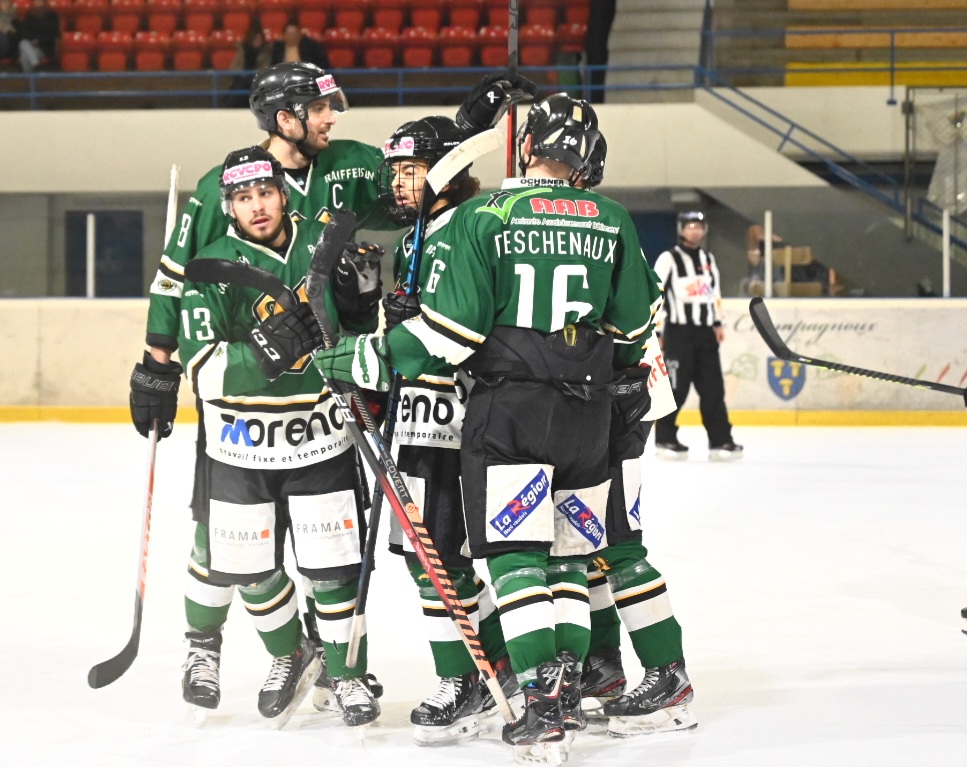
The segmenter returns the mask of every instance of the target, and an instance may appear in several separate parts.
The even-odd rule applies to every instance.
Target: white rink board
[[[967,386],[967,301],[960,299],[773,299],[765,301],[774,322],[790,349],[802,355],[876,371],[963,387]],[[725,299],[726,335],[721,352],[728,408],[735,410],[964,410],[964,401],[953,395],[800,365],[778,364],[752,324],[748,309],[749,299]],[[693,389],[684,407],[697,407],[698,401]]]

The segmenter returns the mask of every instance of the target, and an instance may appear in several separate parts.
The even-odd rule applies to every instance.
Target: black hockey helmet
[[[222,211],[227,215],[231,215],[232,197],[237,190],[267,181],[275,184],[288,202],[289,190],[281,163],[261,145],[230,152],[224,162],[220,179]]]
[[[708,229],[708,220],[704,213],[700,211],[683,211],[677,215],[677,232],[680,238],[687,223],[696,222],[700,223],[704,225],[707,233]]]
[[[604,177],[605,165],[607,153],[607,143],[603,134],[599,133],[598,137],[593,144],[588,156],[587,162],[581,176],[585,188],[590,189],[596,187],[602,183]]]
[[[394,189],[394,165],[406,159],[421,159],[427,161],[427,169],[431,168],[451,150],[462,142],[467,134],[461,130],[453,119],[442,116],[431,116],[402,124],[383,145],[384,160],[377,172],[377,179],[379,199],[390,218],[400,225],[408,225],[415,222],[418,212],[415,207],[400,205]],[[455,176],[454,180],[469,173],[469,166]]]
[[[302,62],[284,62],[270,66],[256,73],[250,92],[249,102],[251,110],[256,117],[259,128],[270,133],[278,133],[277,113],[281,110],[292,112],[305,126],[306,106],[313,101],[325,97],[330,98],[333,111],[343,112],[349,107],[342,91],[336,83],[334,76],[314,64]]]
[[[566,164],[574,170],[571,180],[572,185],[580,176],[599,133],[596,113],[587,101],[572,98],[565,93],[558,93],[545,98],[532,107],[518,133],[517,140],[520,151],[527,135],[533,135],[532,155]],[[519,151],[519,166],[522,174],[526,172],[528,159]]]

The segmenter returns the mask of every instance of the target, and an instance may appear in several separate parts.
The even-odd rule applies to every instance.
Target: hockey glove
[[[300,303],[294,311],[287,311],[270,316],[251,331],[249,344],[254,351],[261,371],[269,381],[273,381],[287,371],[302,357],[310,353],[322,343],[320,328],[307,303]]]
[[[388,351],[386,347],[385,337],[373,334],[365,334],[357,336],[344,336],[332,348],[318,351],[313,362],[326,378],[353,383],[363,388],[385,393],[390,389],[391,373],[387,359]]]
[[[406,320],[421,314],[420,299],[419,293],[409,294],[396,292],[388,294],[383,298],[383,304],[385,329],[386,334],[393,328]]]
[[[456,118],[457,125],[472,135],[494,127],[512,104],[527,100],[532,100],[537,94],[539,89],[537,85],[525,77],[505,71],[488,75],[474,88],[459,108]]]
[[[347,243],[342,254],[333,267],[332,278],[333,297],[340,316],[341,323],[354,329],[361,329],[376,320],[382,289],[380,278],[380,264],[385,251],[381,246],[362,241],[358,243]]]
[[[638,366],[616,371],[610,389],[612,396],[612,420],[626,427],[632,426],[641,420],[650,407],[651,399],[648,383],[650,368],[646,366]]]
[[[157,418],[158,424],[158,438],[163,439],[171,434],[177,411],[178,392],[183,369],[178,362],[161,363],[154,359],[149,352],[145,352],[142,362],[135,365],[131,378],[130,408],[132,421],[139,434],[148,437],[152,422]]]

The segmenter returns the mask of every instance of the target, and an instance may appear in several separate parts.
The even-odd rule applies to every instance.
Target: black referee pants
[[[684,325],[666,323],[663,332],[663,356],[669,372],[676,402],[676,410],[657,421],[655,430],[656,444],[676,442],[678,429],[676,422],[678,414],[693,384],[699,397],[700,414],[707,434],[710,447],[723,445],[732,442],[732,432],[724,399],[725,393],[718,344],[713,327],[706,326]]]

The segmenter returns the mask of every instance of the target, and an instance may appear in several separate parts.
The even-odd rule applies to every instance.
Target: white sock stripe
[[[263,613],[248,611],[251,617],[257,630],[262,633],[267,633],[282,627],[294,617],[298,615],[296,600],[291,600],[279,609],[268,613]],[[247,610],[250,606],[246,605]]]
[[[185,597],[195,603],[205,607],[219,608],[229,606],[233,601],[235,590],[235,586],[216,586],[206,581],[201,581],[188,573],[185,589]]]
[[[428,640],[432,642],[462,642],[462,634],[446,613],[431,615],[424,615],[423,622]],[[479,630],[478,613],[467,614],[475,631]]]
[[[521,637],[529,633],[554,626],[555,616],[555,607],[553,601],[547,600],[533,603],[506,613],[502,612],[500,618],[504,636],[507,642]],[[574,600],[561,600],[569,602]]]
[[[566,582],[561,582],[551,586],[552,595],[556,598],[561,592],[570,592],[576,595],[578,595],[585,600],[589,600],[589,591],[587,587],[572,583]]]
[[[651,592],[666,585],[663,576],[641,585],[617,591],[613,591],[613,596],[615,603],[619,603],[624,600]]]
[[[618,609],[621,620],[627,631],[631,632],[649,627],[669,618],[673,617],[673,611],[667,593],[662,593],[656,597],[622,607],[618,603]]]
[[[254,604],[246,602],[246,609],[251,613],[255,614],[264,613],[269,611],[287,599],[293,594],[294,584],[290,579],[285,588],[274,598],[262,603]]]
[[[555,600],[554,605],[555,624],[559,626],[563,624],[570,624],[578,626],[590,631],[590,611],[589,606],[586,602],[567,598]]]
[[[336,644],[347,644],[350,638],[352,623],[352,616],[351,614],[345,618],[319,621],[317,625],[320,637],[324,641]]]

